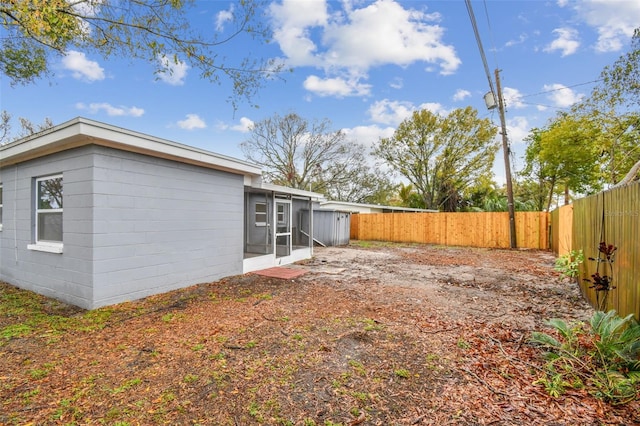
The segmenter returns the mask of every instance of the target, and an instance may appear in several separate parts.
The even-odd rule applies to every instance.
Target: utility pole
[[[510,231],[510,246],[512,249],[517,248],[515,214],[515,210],[513,192],[510,163],[510,150],[508,142],[506,126],[504,105],[499,74],[499,69],[495,69],[495,75],[497,92],[499,113],[500,115],[502,140],[505,168],[507,192],[508,207]]]

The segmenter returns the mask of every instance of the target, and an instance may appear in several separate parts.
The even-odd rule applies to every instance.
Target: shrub
[[[559,272],[566,277],[573,278],[577,277],[579,273],[579,266],[584,260],[584,255],[582,250],[572,250],[571,252],[563,255],[556,259],[555,266],[555,270]]]
[[[542,384],[551,396],[558,397],[568,388],[585,388],[595,396],[613,404],[623,404],[635,399],[638,394],[638,386],[640,382],[640,325],[631,314],[621,319],[613,310],[608,312],[596,311],[587,325],[579,322],[569,324],[557,318],[545,322],[554,329],[557,337],[541,332],[532,332],[531,342],[546,349],[546,356],[545,375],[537,380],[535,384]]]

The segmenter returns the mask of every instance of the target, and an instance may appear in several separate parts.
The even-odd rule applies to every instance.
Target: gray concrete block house
[[[319,194],[262,183],[260,167],[243,161],[83,118],[77,118],[37,134],[0,147],[0,280],[30,290],[88,309],[99,307],[308,258],[312,256],[312,203]]]

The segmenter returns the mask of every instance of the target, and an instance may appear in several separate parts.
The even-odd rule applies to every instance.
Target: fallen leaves
[[[0,424],[114,424],[118,422],[133,424],[286,425],[389,425],[634,424],[640,416],[638,402],[615,408],[584,392],[574,391],[554,400],[541,387],[533,385],[543,364],[539,352],[528,344],[528,335],[554,313],[569,319],[581,319],[588,310],[576,290],[566,286],[554,271],[549,253],[413,246],[386,248],[386,255],[367,256],[368,250],[349,248],[318,250],[314,260],[299,266],[309,272],[296,280],[281,280],[251,275],[235,277],[109,308],[111,314],[103,316],[103,327],[66,328],[53,337],[46,327],[30,334],[3,340],[0,344]],[[0,315],[0,327],[24,321],[24,314],[17,316]],[[85,318],[86,313],[57,308],[56,315]],[[1,294],[14,294],[16,290],[2,284]],[[442,277],[456,277],[458,284],[444,284]],[[326,274],[327,265],[336,267]]]

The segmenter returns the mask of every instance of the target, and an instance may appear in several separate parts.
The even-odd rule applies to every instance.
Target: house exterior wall
[[[11,284],[71,303],[83,307],[91,307],[93,298],[93,270],[91,261],[93,256],[92,239],[92,167],[93,155],[90,149],[82,148],[51,155],[0,169],[0,180],[3,185],[3,227],[0,233],[0,279]],[[52,253],[26,249],[28,245],[34,242],[34,233],[35,205],[34,196],[35,178],[59,173],[63,174],[63,231],[64,254]]]
[[[94,307],[121,302],[242,273],[244,191],[243,176],[106,148],[97,148],[94,163]]]
[[[240,273],[243,269],[243,176],[234,174],[94,145],[90,145],[38,158],[0,169],[0,181],[3,186],[3,227],[0,233],[0,280],[89,309],[155,294]],[[50,253],[26,249],[34,240],[34,178],[60,173],[63,177],[63,253]]]

